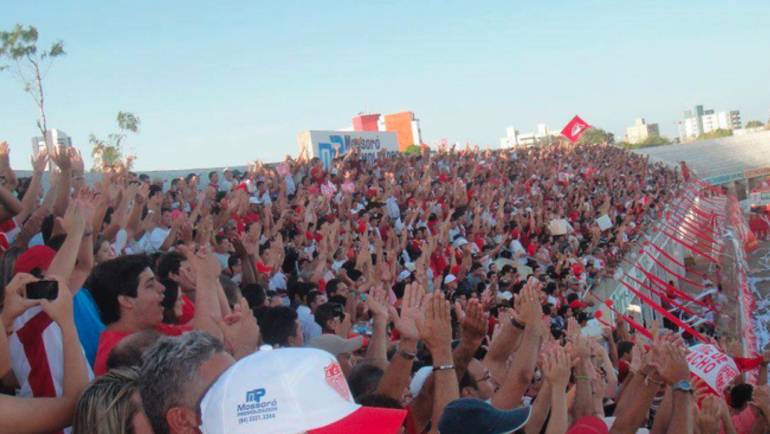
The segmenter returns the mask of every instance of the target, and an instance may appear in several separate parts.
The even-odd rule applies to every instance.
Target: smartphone
[[[29,299],[44,299],[53,300],[57,298],[58,294],[58,282],[54,280],[42,280],[26,284],[26,297]]]

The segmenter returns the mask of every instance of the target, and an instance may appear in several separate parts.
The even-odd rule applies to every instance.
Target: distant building
[[[691,110],[684,111],[684,120],[679,123],[681,129],[679,129],[681,141],[690,141],[695,139],[700,135],[712,132],[720,129],[733,130],[740,129],[742,125],[740,114],[738,110],[716,112],[712,109],[704,109],[702,105],[697,105]]]
[[[548,142],[554,137],[559,136],[560,132],[553,132],[548,129],[547,125],[543,123],[537,124],[534,132],[522,133],[514,127],[508,127],[506,130],[506,136],[500,139],[500,148],[506,148],[522,146],[532,146]]]
[[[658,124],[647,124],[644,118],[637,118],[633,126],[626,128],[625,142],[632,144],[636,144],[644,142],[649,137],[659,136],[659,129]]]
[[[60,130],[56,129],[51,129],[46,131],[46,137],[45,141],[41,136],[32,137],[33,150],[36,151],[43,148],[50,150],[53,144],[56,144],[61,147],[71,147],[72,143],[71,138],[67,134]]]
[[[360,114],[353,117],[353,131],[386,131],[396,133],[399,150],[402,152],[412,145],[418,145],[422,144],[422,139],[419,121],[415,116],[413,112],[406,111],[397,113],[382,115],[378,113],[372,114]]]
[[[380,114],[360,114],[353,117],[353,131],[378,131],[378,121],[380,117]]]

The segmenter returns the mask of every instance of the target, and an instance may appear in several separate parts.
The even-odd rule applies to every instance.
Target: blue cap
[[[440,419],[438,428],[441,434],[504,434],[511,433],[526,425],[531,413],[531,407],[524,407],[506,411],[501,411],[484,401],[471,398],[461,398],[450,403],[446,406]]]

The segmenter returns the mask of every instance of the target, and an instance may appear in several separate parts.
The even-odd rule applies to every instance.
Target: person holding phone
[[[80,344],[73,317],[72,294],[63,279],[55,278],[40,284],[38,279],[29,274],[18,273],[5,288],[5,303],[3,309],[3,321],[0,321],[0,375],[6,375],[10,369],[10,353],[6,330],[7,320],[12,324],[15,317],[38,305],[59,327],[62,339],[63,378],[62,393],[60,397],[28,398],[0,395],[0,432],[13,432],[18,434],[48,432],[59,430],[69,425],[79,396],[89,383],[89,371]],[[29,295],[45,295],[46,298],[29,298]],[[55,291],[56,298],[48,299]]]

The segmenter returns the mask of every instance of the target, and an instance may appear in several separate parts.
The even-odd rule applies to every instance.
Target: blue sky
[[[46,79],[49,125],[67,131],[86,154],[88,134],[105,135],[113,130],[117,111],[134,111],[143,120],[140,134],[130,139],[129,151],[138,154],[137,168],[145,170],[235,165],[256,158],[271,162],[297,151],[296,134],[304,129],[334,129],[350,125],[350,117],[359,112],[414,111],[420,119],[425,142],[442,140],[496,145],[508,125],[530,132],[539,121],[557,130],[576,112],[591,123],[621,135],[637,116],[659,123],[663,133],[673,137],[682,111],[697,102],[718,110],[738,108],[744,120],[770,118],[770,28],[764,21],[770,14],[770,1],[675,1],[311,1],[60,1],[7,1],[0,16],[0,28],[7,29],[17,23],[37,25],[43,43],[64,39],[67,55],[56,64]],[[14,168],[29,168],[30,137],[36,134],[34,105],[11,75],[0,75],[0,136],[11,143]]]

